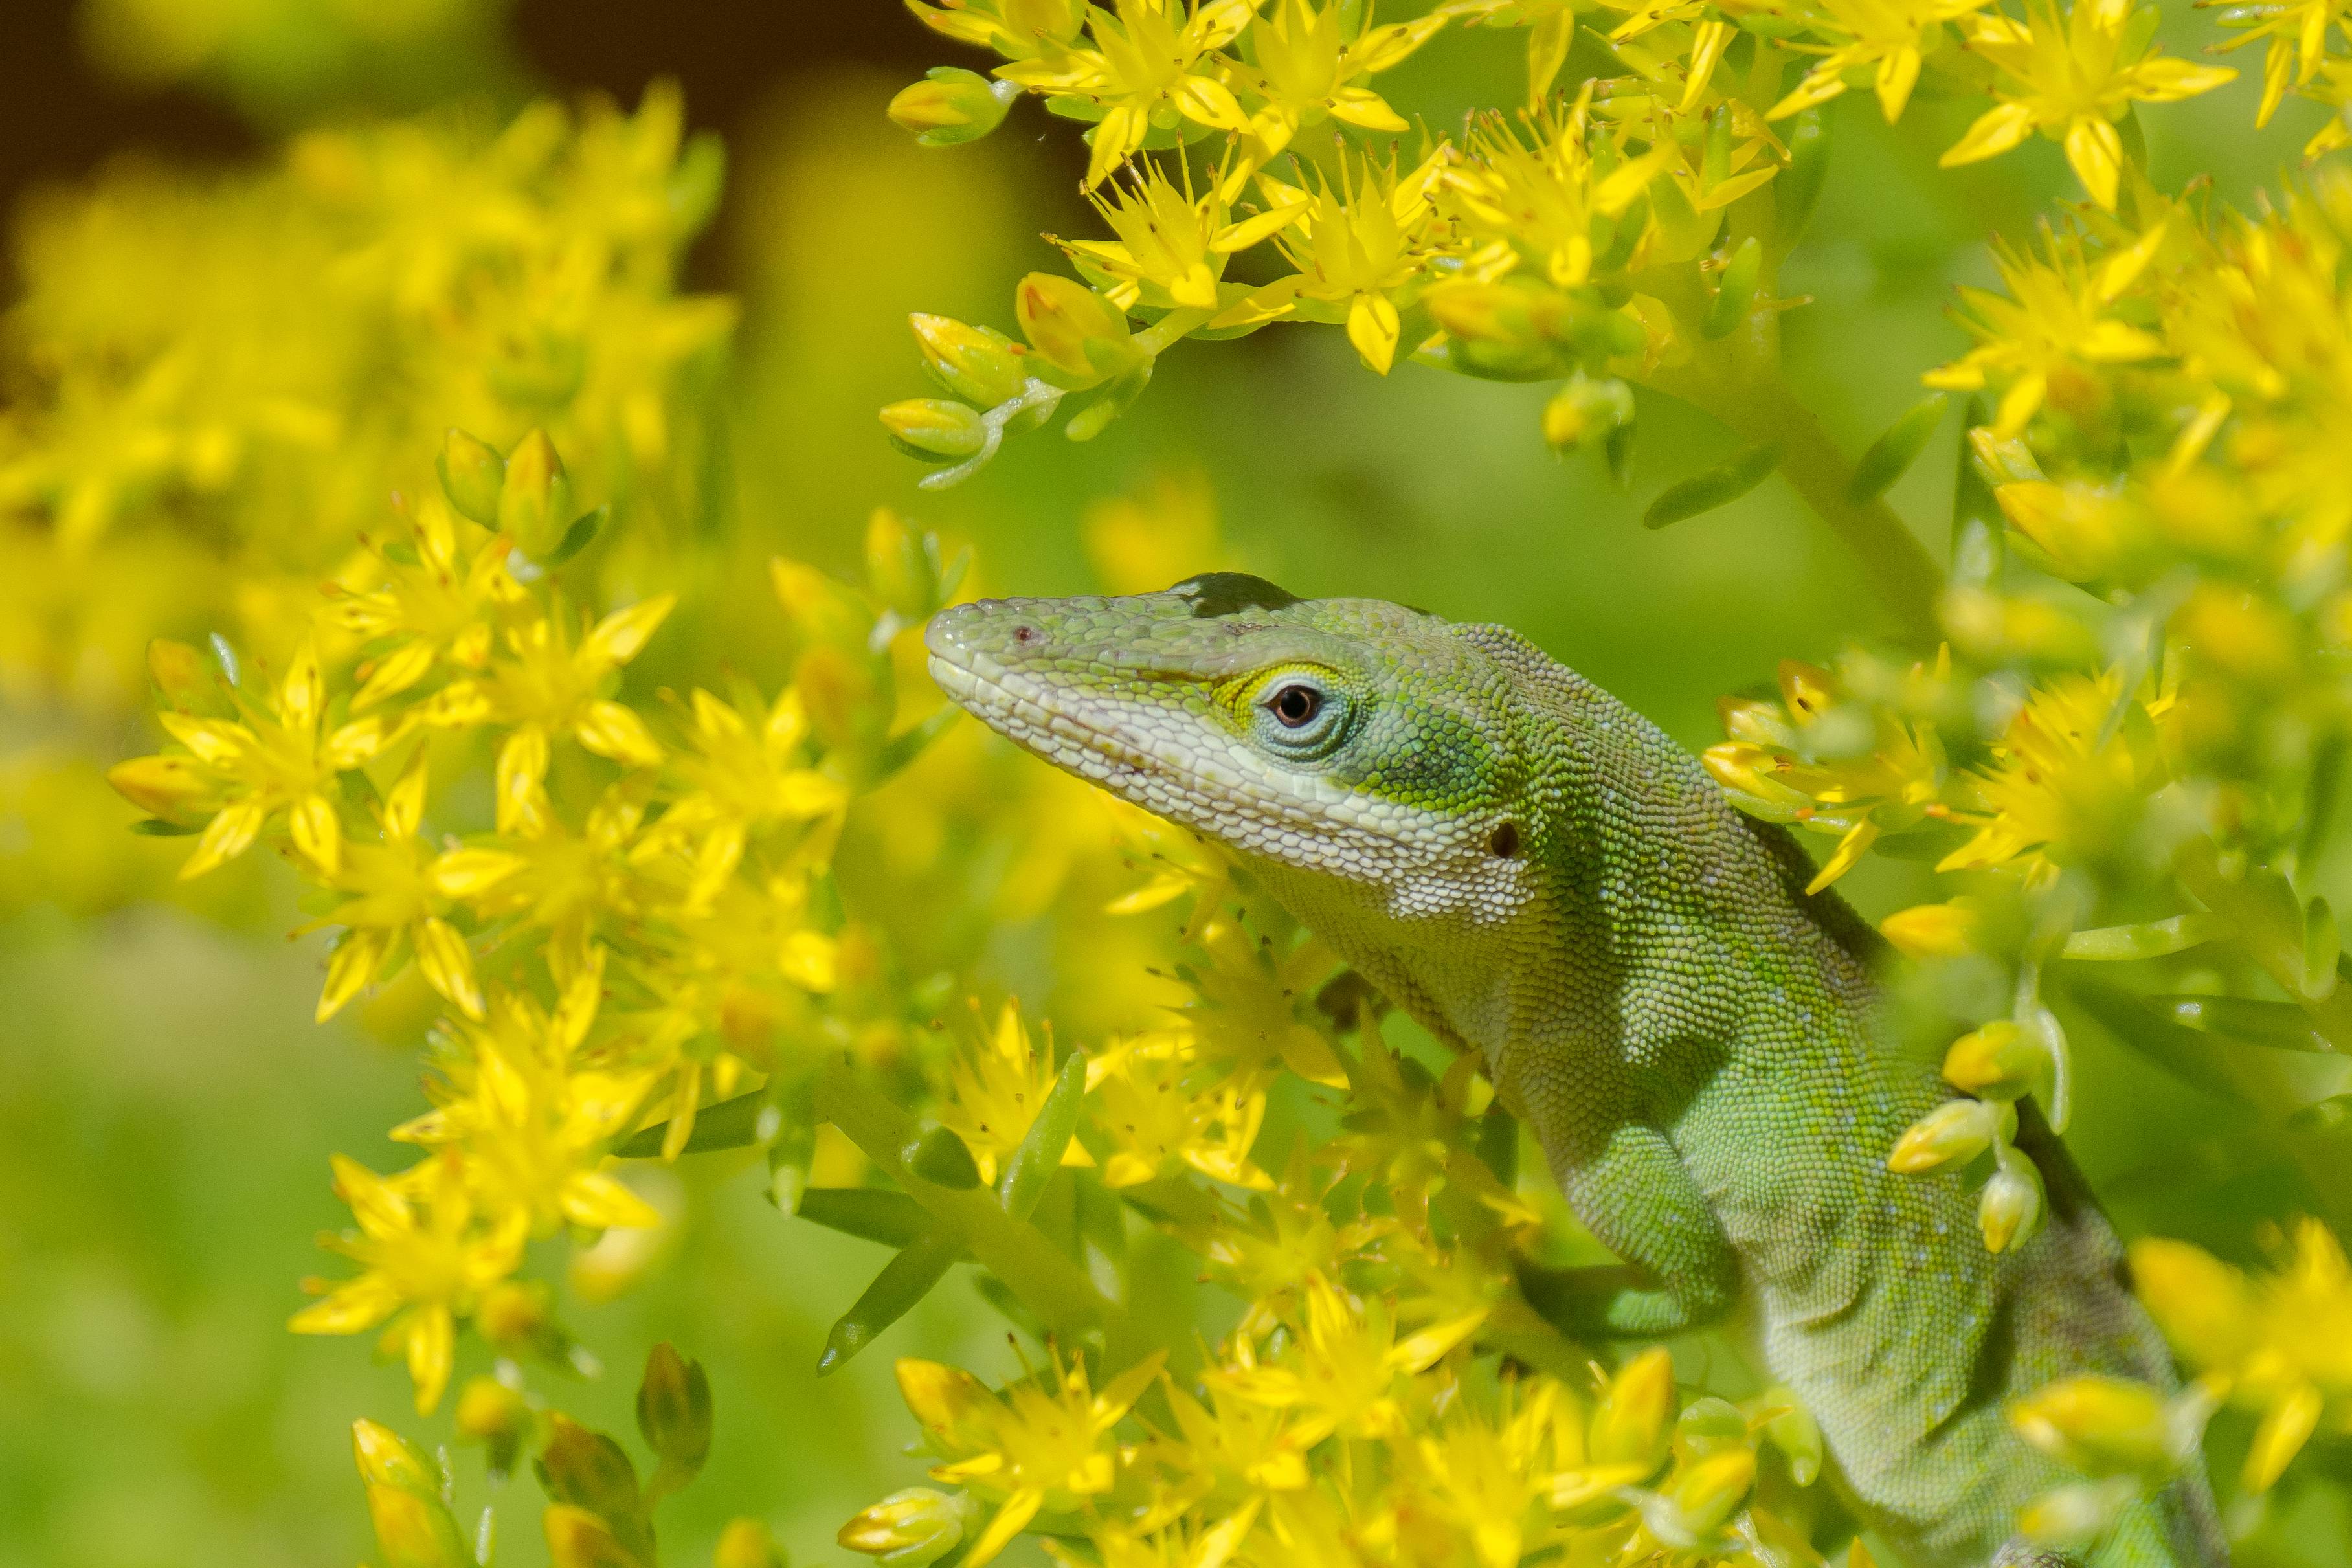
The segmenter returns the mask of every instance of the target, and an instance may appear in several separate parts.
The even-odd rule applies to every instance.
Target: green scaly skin
[[[2007,1255],[1988,1255],[1960,1179],[1905,1180],[1885,1170],[1885,1153],[1906,1126],[1948,1097],[1928,1068],[1885,1049],[1872,969],[1879,941],[1834,894],[1804,895],[1812,868],[1781,828],[1745,819],[1664,733],[1515,634],[1368,600],[1301,601],[1258,579],[1220,574],[1139,597],[987,601],[942,612],[927,629],[932,675],[957,702],[1028,751],[1217,842],[1390,998],[1455,1048],[1478,1051],[1505,1100],[1531,1123],[1576,1214],[1626,1266],[1527,1276],[1529,1299],[1572,1335],[1658,1337],[1713,1325],[1731,1332],[1819,1421],[1837,1485],[1911,1568],[2051,1562],[2011,1536],[2021,1502],[2073,1479],[2007,1430],[2003,1403],[2063,1376],[2096,1372],[2176,1385],[2162,1342],[2125,1286],[2122,1250],[2064,1152],[2027,1105],[2021,1137],[2046,1177],[2050,1224]],[[2201,1480],[2133,1505],[2093,1561],[2133,1568],[2220,1563],[2226,1557]]]

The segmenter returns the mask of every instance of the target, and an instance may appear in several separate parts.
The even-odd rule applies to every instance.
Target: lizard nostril
[[[1012,633],[1015,641],[1025,644],[1034,641],[1039,635],[1035,628],[1026,626],[1016,626]]]

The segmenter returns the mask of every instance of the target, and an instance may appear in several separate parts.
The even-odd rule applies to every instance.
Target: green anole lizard
[[[2066,1375],[2097,1373],[2176,1384],[2164,1343],[2126,1288],[2120,1246],[2059,1143],[2026,1111],[2020,1139],[2046,1176],[2051,1223],[2005,1255],[1988,1254],[1958,1181],[1893,1176],[1885,1154],[1906,1127],[1947,1098],[1929,1069],[1885,1048],[1872,966],[1879,940],[1834,893],[1803,894],[1813,869],[1783,830],[1738,815],[1700,767],[1651,723],[1511,632],[1368,600],[1303,601],[1260,579],[1220,573],[1139,597],[989,600],[943,611],[927,628],[932,676],[954,700],[1024,749],[1217,843],[1383,993],[1454,1048],[1479,1052],[1504,1100],[1529,1121],[1574,1212],[1626,1265],[1552,1278],[1541,1305],[1572,1334],[1641,1337],[1722,1326],[1802,1400],[1822,1428],[1833,1478],[1856,1511],[1915,1568],[2056,1563],[2013,1534],[2021,1502],[2071,1478],[2006,1428],[2003,1403]],[[2191,1568],[2225,1559],[2202,1480],[2187,1477],[2130,1507],[2093,1558],[2100,1565]]]

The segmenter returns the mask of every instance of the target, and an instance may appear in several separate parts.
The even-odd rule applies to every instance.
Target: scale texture
[[[1912,1568],[2048,1561],[2011,1538],[2021,1502],[2073,1479],[2008,1431],[2003,1403],[2060,1377],[2097,1372],[2175,1386],[2165,1346],[2127,1290],[2122,1249],[2061,1146],[2026,1106],[2020,1142],[2045,1173],[2051,1223],[2006,1256],[1988,1255],[1959,1179],[1893,1176],[1884,1160],[1903,1129],[1948,1097],[1929,1068],[1886,1047],[1872,971],[1879,939],[1832,893],[1804,895],[1812,867],[1781,829],[1743,818],[1664,732],[1514,633],[1369,600],[1302,601],[1258,579],[1215,574],[1146,596],[986,601],[943,611],[927,630],[933,678],[961,705],[1029,752],[1218,842],[1387,996],[1457,1049],[1478,1051],[1505,1100],[1531,1124],[1572,1208],[1628,1268],[1566,1271],[1529,1283],[1537,1305],[1572,1335],[1656,1337],[1717,1325],[1802,1399],[1822,1429],[1833,1482]],[[2133,1508],[2093,1559],[2104,1568],[2220,1563],[2225,1557],[2201,1483],[2183,1482]]]

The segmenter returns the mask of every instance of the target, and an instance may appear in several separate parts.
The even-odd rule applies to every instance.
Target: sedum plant
[[[709,1376],[667,1343],[651,1347],[635,1406],[644,1460],[562,1410],[551,1379],[602,1372],[559,1305],[614,1295],[666,1265],[683,1160],[750,1162],[779,1210],[872,1245],[872,1271],[807,1358],[828,1373],[888,1339],[923,1464],[837,1529],[840,1547],[913,1568],[1040,1551],[1068,1566],[1713,1564],[1867,1563],[1805,1410],[1713,1339],[1666,1347],[1577,1342],[1545,1317],[1549,1272],[1596,1258],[1471,1059],[1446,1060],[1207,846],[1063,782],[987,772],[917,675],[922,620],[966,591],[969,558],[883,508],[847,576],[717,536],[701,463],[732,306],[675,292],[676,259],[715,199],[719,162],[660,92],[632,115],[535,107],[499,129],[446,118],[304,136],[264,175],[110,187],[31,226],[18,326],[39,374],[5,410],[6,594],[117,567],[141,592],[159,748],[109,773],[193,882],[273,856],[331,942],[317,1001],[419,1048],[424,1088],[390,1135],[415,1157],[389,1171],[321,1149],[351,1219],[294,1331],[367,1336],[407,1371],[419,1422],[447,1406],[493,1500],[530,1458],[548,1553],[564,1568],[657,1563],[656,1504],[694,1480],[717,1439]],[[2241,1516],[2290,1473],[2320,1475],[2347,1417],[2352,1018],[2330,887],[2352,637],[2338,407],[2352,379],[2352,183],[2323,161],[2250,213],[2150,182],[2137,116],[2232,74],[2161,51],[2155,11],[2121,3],[1622,6],[1456,0],[1388,21],[1351,0],[967,0],[910,8],[990,72],[943,66],[890,102],[892,119],[943,150],[991,132],[1029,95],[1074,125],[1100,231],[1017,286],[1011,334],[932,314],[913,318],[934,395],[886,407],[887,433],[953,484],[1052,419],[1083,440],[1129,407],[1171,348],[1297,322],[1339,328],[1360,361],[1529,384],[1528,435],[1626,473],[1642,400],[1683,397],[1737,432],[1741,449],[1666,489],[1644,521],[1678,524],[1780,475],[1862,562],[1895,630],[1728,695],[1707,766],[1742,810],[1821,835],[1820,889],[1857,872],[1913,892],[1882,924],[1900,1032],[1941,1059],[1954,1099],[1885,1153],[1897,1171],[1979,1185],[1984,1245],[2008,1248],[2046,1219],[2041,1175],[2011,1140],[2023,1099],[2057,1126],[2105,1111],[2076,1077],[2070,1035],[2092,1026],[2244,1110],[2212,1157],[2292,1162],[2313,1215],[2262,1232],[2277,1267],[2250,1274],[2173,1239],[2137,1244],[2138,1288],[2198,1379],[2183,1395],[2078,1379],[2018,1405],[2016,1432],[2083,1472],[2021,1521],[2049,1543],[2079,1546],[2231,1424]],[[1835,443],[1781,374],[1780,277],[1824,178],[1830,100],[1857,89],[1890,121],[1925,91],[1981,100],[1947,165],[2057,141],[2084,193],[1960,301],[1973,342],[1859,455]],[[353,1453],[383,1563],[493,1563],[500,1508],[461,1518],[456,1465],[365,1417]],[[969,984],[973,931],[1061,902],[1120,1025],[1074,1032]],[[2352,20],[2321,5],[2225,12],[2223,47],[2264,42],[2263,119],[2291,91],[2337,106]],[[1416,54],[1507,32],[1524,47],[1526,100],[1431,128],[1389,75]],[[968,1278],[1013,1333],[1018,1372],[994,1387],[894,1327],[950,1277]],[[3,618],[26,689],[68,709],[81,647],[120,643],[103,595],[63,592],[58,614]],[[1219,548],[1180,487],[1089,523],[1111,577],[1156,587],[1170,550]],[[877,917],[902,884],[855,885],[861,821],[1003,882]],[[1884,497],[1961,405],[1947,566]],[[783,1563],[770,1528],[746,1516],[718,1541],[720,1568]],[[907,952],[910,924],[955,958],[939,973]]]

